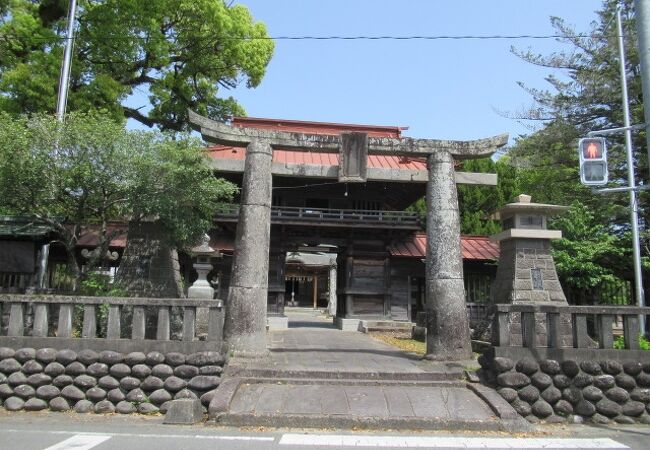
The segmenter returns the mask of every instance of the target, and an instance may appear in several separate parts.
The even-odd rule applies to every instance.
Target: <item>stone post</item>
[[[470,359],[472,355],[469,325],[466,311],[462,264],[460,236],[460,222],[454,172],[454,163],[452,155],[445,150],[428,155],[428,166],[429,176],[426,193],[427,215],[426,299],[427,326],[426,351],[425,358],[433,360],[459,360]]]
[[[328,305],[328,312],[331,317],[337,316],[337,271],[336,258],[332,258],[330,261],[329,272],[329,285],[328,294],[329,298]]]
[[[266,326],[269,256],[272,176],[271,174],[272,152],[271,146],[260,140],[253,140],[247,147],[239,216],[236,235],[234,257],[224,325],[224,337],[229,350],[234,356],[251,357],[258,357],[266,355]]]

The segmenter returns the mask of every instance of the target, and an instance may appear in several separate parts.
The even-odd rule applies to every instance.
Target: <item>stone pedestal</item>
[[[427,321],[426,358],[434,360],[463,360],[472,358],[469,323],[465,305],[465,295],[462,266],[460,235],[460,223],[456,188],[454,174],[454,162],[450,153],[441,151],[428,156],[429,180],[427,184],[426,198],[427,206],[427,247],[426,270],[426,303]]]
[[[271,172],[272,150],[269,144],[254,139],[247,147],[239,217],[237,228],[231,279],[228,298],[226,305],[226,318],[224,328],[224,337],[229,350],[234,356],[247,357],[260,357],[266,355],[266,325],[269,263],[270,227],[272,177]]]

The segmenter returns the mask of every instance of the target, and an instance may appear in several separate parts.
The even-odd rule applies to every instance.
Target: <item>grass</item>
[[[372,332],[368,334],[375,339],[405,351],[417,354],[423,356],[426,351],[426,346],[424,342],[420,342],[411,338],[410,333],[398,332]]]

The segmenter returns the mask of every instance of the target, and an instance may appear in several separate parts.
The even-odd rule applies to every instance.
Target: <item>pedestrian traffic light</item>
[[[582,184],[589,186],[594,186],[605,185],[608,181],[607,155],[606,142],[605,138],[582,138],[579,142],[580,176]]]

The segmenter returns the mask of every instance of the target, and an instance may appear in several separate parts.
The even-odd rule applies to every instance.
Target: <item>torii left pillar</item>
[[[244,177],[241,191],[242,195],[236,234],[234,260],[227,302],[225,306],[224,340],[230,352],[236,357],[261,357],[267,354],[266,339],[266,321],[268,286],[271,205],[272,185],[272,148],[265,140],[254,139],[247,146]]]

